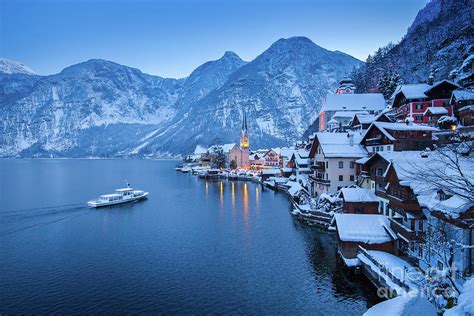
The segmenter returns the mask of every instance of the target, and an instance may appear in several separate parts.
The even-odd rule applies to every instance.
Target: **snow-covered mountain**
[[[227,81],[219,88],[213,91],[199,101],[184,118],[152,140],[148,140],[147,150],[151,152],[170,150],[174,152],[191,152],[197,144],[205,145],[238,141],[243,112],[247,114],[251,143],[254,148],[287,144],[300,138],[307,127],[317,115],[322,101],[327,93],[333,90],[338,80],[348,74],[354,68],[362,63],[351,56],[338,52],[332,52],[318,46],[305,37],[294,37],[287,39],[280,39],[262,54],[230,75]]]
[[[20,74],[35,75],[35,72],[30,68],[20,62],[7,59],[3,58],[0,58],[0,73],[9,74]]]
[[[85,156],[152,155],[165,156],[189,153],[197,145],[207,145],[217,142],[235,142],[238,138],[243,110],[247,113],[252,145],[257,146],[268,146],[286,143],[298,139],[317,114],[322,100],[327,92],[334,89],[337,80],[351,72],[353,68],[362,65],[359,60],[340,52],[332,52],[318,46],[306,38],[297,37],[278,41],[254,60],[248,63],[243,61],[233,52],[226,52],[222,58],[203,64],[185,79],[170,79],[144,74],[139,70],[103,60],[92,60],[68,67],[58,74],[49,76],[27,76],[23,74],[0,74],[0,156]]]
[[[401,41],[382,48],[367,60],[367,63],[356,72],[353,77],[360,92],[374,91],[377,87],[378,80],[387,72],[394,72],[399,74],[403,82],[408,83],[426,82],[432,72],[436,81],[449,77],[451,72],[459,68],[468,56],[474,54],[474,0],[431,0],[423,9],[419,11],[414,21]]]

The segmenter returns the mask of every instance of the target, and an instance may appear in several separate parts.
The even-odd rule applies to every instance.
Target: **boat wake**
[[[69,219],[83,215],[91,211],[91,209],[83,205],[85,204],[70,204],[68,205],[64,205],[49,207],[29,209],[6,211],[0,212],[0,221],[2,224],[0,230],[0,238],[9,235],[39,226],[46,225]]]

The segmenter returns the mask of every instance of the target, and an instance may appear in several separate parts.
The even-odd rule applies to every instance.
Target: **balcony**
[[[389,202],[393,207],[405,210],[409,210],[412,212],[420,212],[421,210],[420,206],[414,196],[412,196],[405,198],[399,197],[392,195],[387,192],[386,191],[386,195],[389,200]]]
[[[390,220],[390,227],[396,234],[401,236],[405,239],[411,242],[412,241],[416,242],[421,241],[422,241],[424,237],[424,233],[420,231],[414,231],[407,227],[402,224],[396,220],[392,218]]]
[[[382,136],[380,136],[378,137],[370,138],[366,139],[365,144],[367,146],[375,145],[379,145],[382,144]]]
[[[325,172],[325,166],[324,162],[316,162],[315,164],[311,166],[311,170],[319,172]]]
[[[330,185],[330,180],[322,179],[324,178],[317,177],[313,175],[311,175],[310,178],[313,182],[327,185]]]

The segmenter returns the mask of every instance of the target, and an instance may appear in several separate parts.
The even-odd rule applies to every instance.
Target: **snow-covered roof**
[[[401,131],[438,131],[438,129],[434,127],[426,126],[413,123],[408,124],[404,123],[380,122],[373,122],[369,128],[364,136],[368,135],[368,131],[374,126],[378,128],[387,138],[393,141],[395,138],[391,134],[387,132],[388,130]]]
[[[359,203],[372,202],[379,202],[379,200],[375,194],[373,190],[360,188],[342,188],[340,192],[341,195],[342,193],[343,200],[346,202],[355,202]]]
[[[293,154],[295,150],[294,148],[280,148],[280,156],[282,157],[286,157],[284,158],[290,159]]]
[[[361,158],[367,156],[367,152],[364,147],[360,145],[361,135],[360,133],[352,133],[353,137],[353,145],[351,145],[349,133],[326,133],[320,132],[316,134],[316,138],[320,145],[322,150],[325,157],[348,157]]]
[[[208,148],[208,152],[214,152],[221,147],[224,153],[228,153],[230,150],[236,146],[236,143],[228,143],[230,144],[217,145],[213,145]],[[197,150],[198,150],[197,146],[196,149]]]
[[[351,118],[351,119],[357,114],[365,115],[369,115],[370,114],[366,111],[337,111],[332,117],[333,119],[338,118]]]
[[[448,110],[446,108],[442,107],[428,107],[423,114],[424,115],[428,115],[426,114],[430,113],[434,115],[444,115],[448,114]]]
[[[364,157],[366,158],[362,158],[355,161],[355,163],[361,164],[365,164],[370,158],[368,157]]]
[[[356,114],[357,118],[361,124],[368,124],[372,122],[376,119],[377,116],[375,115]]]
[[[298,195],[301,190],[303,190],[303,188],[298,182],[288,181],[287,184],[288,185],[290,186],[288,190],[288,192],[291,196],[295,196]]]
[[[330,125],[335,124],[339,124],[339,120],[338,122],[335,118],[331,118],[333,119],[329,120],[327,124]]]
[[[226,144],[222,145],[222,148],[225,153],[229,152],[236,144],[237,143],[228,143],[230,144]]]
[[[320,111],[322,112],[333,111],[379,111],[383,110],[386,106],[386,104],[382,94],[373,93],[371,94],[328,94],[324,103]]]
[[[338,235],[340,240],[344,241],[368,243],[369,244],[378,244],[388,242],[393,240],[394,233],[390,228],[389,218],[383,215],[363,214],[334,214]]]
[[[462,90],[454,90],[452,93],[452,97],[456,98],[457,101],[467,101],[474,100],[474,92],[470,91]]]
[[[443,80],[436,82],[432,85],[426,83],[412,84],[404,84],[397,86],[397,87],[391,97],[394,98],[397,94],[402,93],[408,99],[419,99],[428,98],[427,93],[434,88],[443,83],[447,83],[451,84],[456,87],[460,86],[455,83],[448,80]]]
[[[417,99],[428,98],[428,97],[425,93],[425,91],[432,87],[429,84],[425,83],[421,83],[419,84],[403,84],[398,86],[392,95],[392,99],[393,98],[398,94],[401,92],[407,99]]]
[[[472,110],[470,111],[474,110],[474,105],[468,105],[466,106],[465,106],[459,109],[459,112],[463,111]]]

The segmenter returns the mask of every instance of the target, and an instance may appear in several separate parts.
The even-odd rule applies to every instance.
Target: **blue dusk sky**
[[[147,73],[168,77],[184,77],[202,63],[219,58],[228,50],[234,51],[244,60],[252,60],[270,46],[276,40],[293,36],[306,36],[319,45],[330,50],[340,50],[362,60],[378,48],[392,41],[397,43],[406,32],[419,10],[425,6],[428,0],[362,0],[358,1],[342,0],[220,0],[129,1],[95,0],[0,0],[0,57],[21,61],[41,75],[57,73],[67,66],[94,58],[101,58],[138,68]]]

